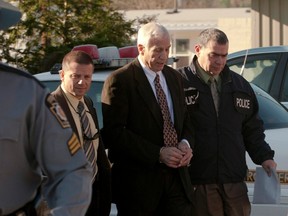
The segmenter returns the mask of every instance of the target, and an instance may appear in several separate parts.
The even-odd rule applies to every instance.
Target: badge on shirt
[[[253,103],[251,98],[252,97],[247,94],[239,92],[235,92],[237,93],[234,93],[234,105],[237,111],[244,114],[251,114],[253,110]]]
[[[66,128],[70,127],[70,124],[63,110],[55,99],[50,93],[46,98],[46,104],[50,110],[51,112],[56,118],[62,127],[62,128]]]

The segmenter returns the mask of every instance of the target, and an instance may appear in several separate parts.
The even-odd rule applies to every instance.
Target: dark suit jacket
[[[109,156],[113,163],[112,170],[112,191],[114,202],[127,202],[139,209],[153,210],[158,203],[162,195],[163,176],[160,171],[162,165],[159,162],[159,151],[163,144],[163,122],[160,108],[149,82],[138,60],[136,58],[133,62],[114,72],[106,79],[102,92],[102,104],[103,120],[104,126],[102,130],[103,139],[106,145],[109,149]],[[193,147],[193,132],[186,108],[182,83],[182,79],[176,71],[166,65],[162,71],[164,75],[172,97],[174,112],[174,125],[176,129],[179,141],[185,137]],[[189,176],[187,167],[183,168],[179,168],[181,179],[188,198],[191,202],[192,187]]]
[[[107,157],[102,139],[102,138],[99,134],[99,146],[97,152],[97,159],[98,173],[95,181],[93,185],[93,192],[91,204],[86,215],[90,215],[93,210],[93,215],[109,216],[111,208],[111,172],[110,163]],[[69,107],[64,95],[64,93],[60,86],[52,93],[64,111],[70,123],[72,128],[75,132],[79,139],[79,133],[78,133],[76,125]],[[100,134],[100,131],[96,111],[94,107],[93,108],[93,103],[91,99],[85,96],[84,100],[93,118],[96,128]]]

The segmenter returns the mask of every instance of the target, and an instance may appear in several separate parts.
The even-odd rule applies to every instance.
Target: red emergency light
[[[95,69],[96,68],[102,69],[105,68],[109,68],[113,67],[115,68],[123,66],[128,63],[132,61],[133,61],[134,57],[126,57],[125,58],[120,56],[120,54],[119,49],[115,46],[111,46],[99,48],[98,49],[97,45],[90,44],[86,44],[84,45],[80,45],[76,46],[71,50],[79,50],[83,51],[87,53],[92,57]],[[137,56],[135,53],[135,48],[133,47],[129,48],[129,46],[127,50],[124,49],[126,53],[126,56],[127,56],[130,51],[132,53],[128,56]]]
[[[138,55],[139,54],[137,46],[128,46],[120,48],[119,49],[120,58],[136,58]]]
[[[84,45],[80,45],[73,47],[72,51],[77,50],[83,51],[87,53],[91,56],[92,59],[99,59],[99,53],[97,45],[90,44],[86,44]]]

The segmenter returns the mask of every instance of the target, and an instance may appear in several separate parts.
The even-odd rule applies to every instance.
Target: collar
[[[196,58],[195,62],[195,66],[197,70],[199,73],[199,75],[203,81],[204,81],[207,85],[211,76],[209,73],[210,72],[205,71],[199,64],[198,60]],[[219,79],[220,79],[219,75],[214,75],[216,76],[213,76],[216,81],[216,83],[219,83]]]
[[[153,80],[153,82],[156,76],[156,74],[158,74],[160,78],[161,81],[163,75],[162,71],[153,72],[155,71],[153,71],[143,63],[141,59],[138,56],[138,59],[142,68],[143,69],[145,74],[149,80]]]
[[[77,114],[77,108],[80,101],[81,101],[85,104],[83,96],[79,101],[79,99],[75,97],[67,91],[66,90],[62,84],[61,83],[61,88],[65,95],[67,100],[68,100],[68,102],[72,107],[75,111]]]

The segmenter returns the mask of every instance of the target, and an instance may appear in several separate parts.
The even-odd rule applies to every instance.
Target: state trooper
[[[36,216],[35,205],[37,195],[40,190],[47,201],[49,206],[52,210],[50,215],[65,216],[79,216],[84,215],[89,205],[91,197],[91,189],[92,171],[86,159],[85,154],[76,136],[72,131],[64,113],[61,108],[45,87],[30,74],[2,63],[0,63],[0,90],[2,93],[0,97],[0,191],[0,215],[9,216]],[[10,26],[17,23],[21,18],[21,14],[17,8],[6,2],[0,0],[0,30],[5,30]],[[43,183],[43,174],[47,177]]]
[[[244,181],[247,171],[245,152],[247,151],[254,162],[264,168],[269,176],[271,173],[271,169],[276,168],[276,164],[273,159],[274,153],[264,139],[265,138],[262,120],[258,117],[258,103],[255,95],[250,85],[244,78],[230,70],[226,64],[229,42],[225,33],[218,29],[210,28],[202,31],[199,36],[199,40],[195,46],[195,55],[190,66],[183,67],[178,69],[184,79],[186,102],[188,108],[192,123],[195,129],[195,146],[193,150],[193,157],[189,168],[192,184],[194,188],[193,192],[195,212],[195,216],[214,216],[218,215],[241,216],[249,216],[251,208],[247,193],[247,187]]]

